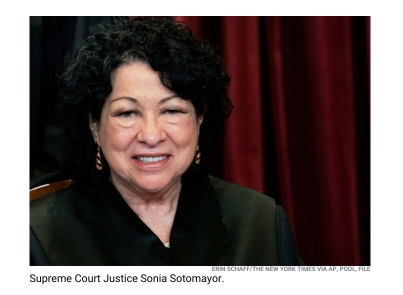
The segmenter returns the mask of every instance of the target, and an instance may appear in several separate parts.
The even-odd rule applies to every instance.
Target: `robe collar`
[[[132,210],[112,184],[108,184],[101,194],[100,198],[94,201],[97,208],[99,226],[98,230],[102,232],[104,242],[103,246],[108,253],[111,264],[122,265],[187,265],[191,266],[202,265],[215,265],[220,255],[223,251],[225,228],[223,223],[217,196],[214,188],[207,179],[197,184],[191,184],[183,183],[178,202],[177,210],[171,231],[170,240],[170,246],[168,250],[159,239]]]

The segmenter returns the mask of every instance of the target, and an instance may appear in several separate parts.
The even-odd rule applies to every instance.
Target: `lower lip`
[[[171,157],[169,156],[168,155],[165,159],[155,162],[151,162],[145,163],[141,161],[136,158],[132,158],[132,159],[136,166],[137,166],[143,169],[150,170],[159,169],[164,167],[168,162]]]

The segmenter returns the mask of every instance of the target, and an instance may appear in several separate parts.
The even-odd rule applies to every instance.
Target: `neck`
[[[137,215],[154,233],[164,244],[169,242],[172,227],[175,216],[181,188],[181,184],[180,180],[172,186],[161,192],[140,192],[134,187],[122,185],[115,181],[111,178],[111,182],[120,193],[123,198],[130,207]]]
[[[180,181],[160,192],[145,192],[139,191],[135,188],[122,185],[117,181],[115,181],[111,178],[111,182],[119,192],[124,200],[137,215],[145,222],[157,222],[166,220],[175,215],[180,193],[181,187]]]

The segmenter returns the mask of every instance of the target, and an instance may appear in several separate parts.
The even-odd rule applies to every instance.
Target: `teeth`
[[[144,163],[155,162],[160,161],[166,158],[166,156],[161,156],[159,157],[138,157],[137,159],[142,162]]]

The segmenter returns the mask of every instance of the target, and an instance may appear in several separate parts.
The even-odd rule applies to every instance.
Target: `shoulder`
[[[77,189],[75,184],[73,184],[67,188],[61,190],[44,196],[36,200],[30,202],[30,217],[31,223],[38,219],[43,219],[47,216],[52,215],[56,209],[63,208],[67,210],[70,208],[74,207],[74,201],[77,195]]]
[[[60,264],[69,265],[68,259],[62,260],[67,256],[80,250],[76,245],[84,245],[86,237],[90,237],[93,223],[95,210],[86,195],[75,183],[67,188],[44,196],[30,203],[30,253],[31,265],[46,265],[50,263],[52,265]]]
[[[237,264],[242,265],[250,264],[263,265],[299,265],[303,264],[298,255],[295,246],[292,230],[287,217],[283,209],[276,203],[274,199],[255,190],[227,182],[218,178],[209,176],[209,182],[214,188],[221,208],[223,220],[228,230],[228,237],[233,251],[229,254],[236,258]],[[244,256],[240,258],[239,253],[244,253]]]
[[[222,220],[226,229],[226,252],[222,258],[223,265],[274,265],[278,264],[276,238],[276,215],[277,207],[275,201],[271,198],[252,189],[224,181],[214,177],[209,177],[210,184],[213,186],[221,209]]]
[[[233,209],[238,209],[243,211],[247,210],[251,210],[254,212],[259,212],[263,211],[267,212],[267,210],[275,212],[276,208],[276,203],[274,199],[255,190],[249,188],[225,181],[216,177],[210,176],[208,178],[211,185],[213,186],[218,198],[219,202],[224,208]]]
[[[241,227],[247,231],[252,224],[255,228],[255,232],[261,230],[266,231],[269,226],[271,234],[275,232],[275,228],[277,211],[277,207],[275,200],[268,196],[258,192],[252,189],[235,184],[227,182],[218,178],[209,176],[210,183],[213,187],[218,200],[224,222],[231,226],[236,226],[239,230]]]
[[[48,258],[45,253],[48,253],[51,246],[50,233],[51,233],[56,222],[61,219],[59,215],[59,208],[63,208],[63,210],[71,211],[74,206],[72,204],[72,198],[75,194],[71,192],[74,190],[74,183],[72,186],[57,192],[46,195],[34,201],[30,201],[30,265],[49,265]],[[69,222],[63,222],[62,224],[67,228]]]
[[[61,232],[70,230],[70,226],[77,223],[78,217],[82,215],[83,207],[88,207],[86,199],[83,195],[82,191],[78,188],[76,184],[73,184],[67,188],[61,190],[44,196],[34,201],[30,202],[30,227],[40,241],[46,241],[50,231],[56,229]]]

